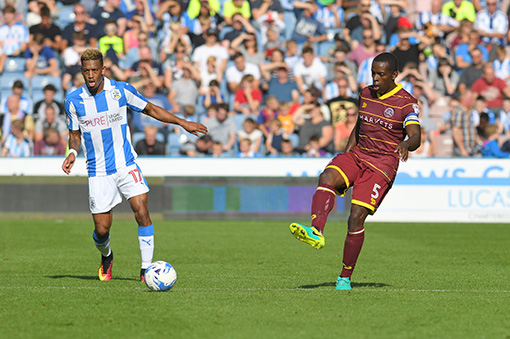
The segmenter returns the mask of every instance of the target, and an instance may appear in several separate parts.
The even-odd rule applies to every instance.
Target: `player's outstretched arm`
[[[407,161],[409,155],[409,151],[414,151],[420,146],[421,142],[421,128],[419,124],[410,124],[406,126],[406,132],[408,136],[408,139],[398,144],[395,150],[395,153],[399,153],[400,160],[404,162]]]
[[[171,123],[176,124],[182,127],[187,131],[192,134],[199,136],[199,133],[206,134],[207,132],[207,127],[200,123],[192,122],[182,119],[167,111],[161,107],[148,102],[148,104],[142,112],[154,118],[163,122]]]
[[[69,130],[69,149],[71,149],[75,150],[77,154],[78,153],[80,149],[81,141],[81,134],[80,130]],[[73,152],[69,152],[68,156],[65,159],[63,163],[62,168],[65,173],[69,175],[74,164],[76,159],[76,154]]]

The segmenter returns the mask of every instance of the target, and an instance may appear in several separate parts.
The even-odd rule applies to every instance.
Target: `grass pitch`
[[[365,243],[353,277],[353,291],[334,291],[335,280],[341,269],[341,256],[346,229],[344,223],[330,222],[325,229],[326,245],[320,252],[292,238],[286,222],[264,221],[160,221],[155,223],[156,239],[155,260],[167,260],[177,269],[178,281],[170,292],[150,292],[139,280],[139,254],[136,224],[132,221],[113,220],[112,244],[115,255],[112,282],[101,282],[96,278],[100,255],[92,241],[92,220],[1,220],[0,225],[1,246],[0,303],[0,333],[2,338],[89,338],[93,337],[126,338],[161,336],[171,338],[510,338],[510,225],[438,224],[367,224]]]

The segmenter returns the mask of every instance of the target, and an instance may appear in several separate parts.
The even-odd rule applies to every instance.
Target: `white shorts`
[[[88,178],[89,188],[89,207],[92,214],[104,213],[109,211],[122,201],[121,193],[127,200],[132,197],[146,193],[149,191],[147,183],[140,169],[136,163],[127,167],[120,169],[117,173],[105,176],[91,177]]]

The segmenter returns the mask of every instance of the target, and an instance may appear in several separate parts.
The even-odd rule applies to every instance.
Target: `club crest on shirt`
[[[365,108],[367,106],[366,102],[363,102],[362,107],[363,108]]]
[[[120,91],[118,90],[120,89],[115,88],[111,93],[113,99],[118,101],[120,99],[121,95]]]
[[[395,113],[393,109],[389,107],[384,110],[384,116],[387,118],[391,118],[394,114]]]

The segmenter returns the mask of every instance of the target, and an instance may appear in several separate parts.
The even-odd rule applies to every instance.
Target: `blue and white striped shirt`
[[[501,11],[497,10],[492,14],[487,10],[482,10],[476,14],[474,28],[478,30],[479,29],[485,32],[490,33],[499,33],[503,34],[503,38],[501,39],[495,37],[491,38],[487,36],[483,36],[482,39],[485,44],[495,43],[505,45],[505,37],[508,30],[508,19],[506,15]]]
[[[0,41],[3,41],[3,53],[8,56],[13,55],[16,50],[21,50],[21,43],[29,43],[29,32],[26,26],[25,26],[20,23],[15,24],[10,26],[5,24],[0,27]]]
[[[133,164],[137,156],[131,143],[131,135],[128,123],[127,112],[128,108],[139,113],[146,107],[148,102],[130,83],[113,81],[105,77],[103,91],[95,95],[91,94],[85,85],[66,96],[65,109],[67,116],[67,125],[69,130],[81,130],[82,136],[82,142],[86,158],[89,177],[110,175],[116,173],[119,169]]]

